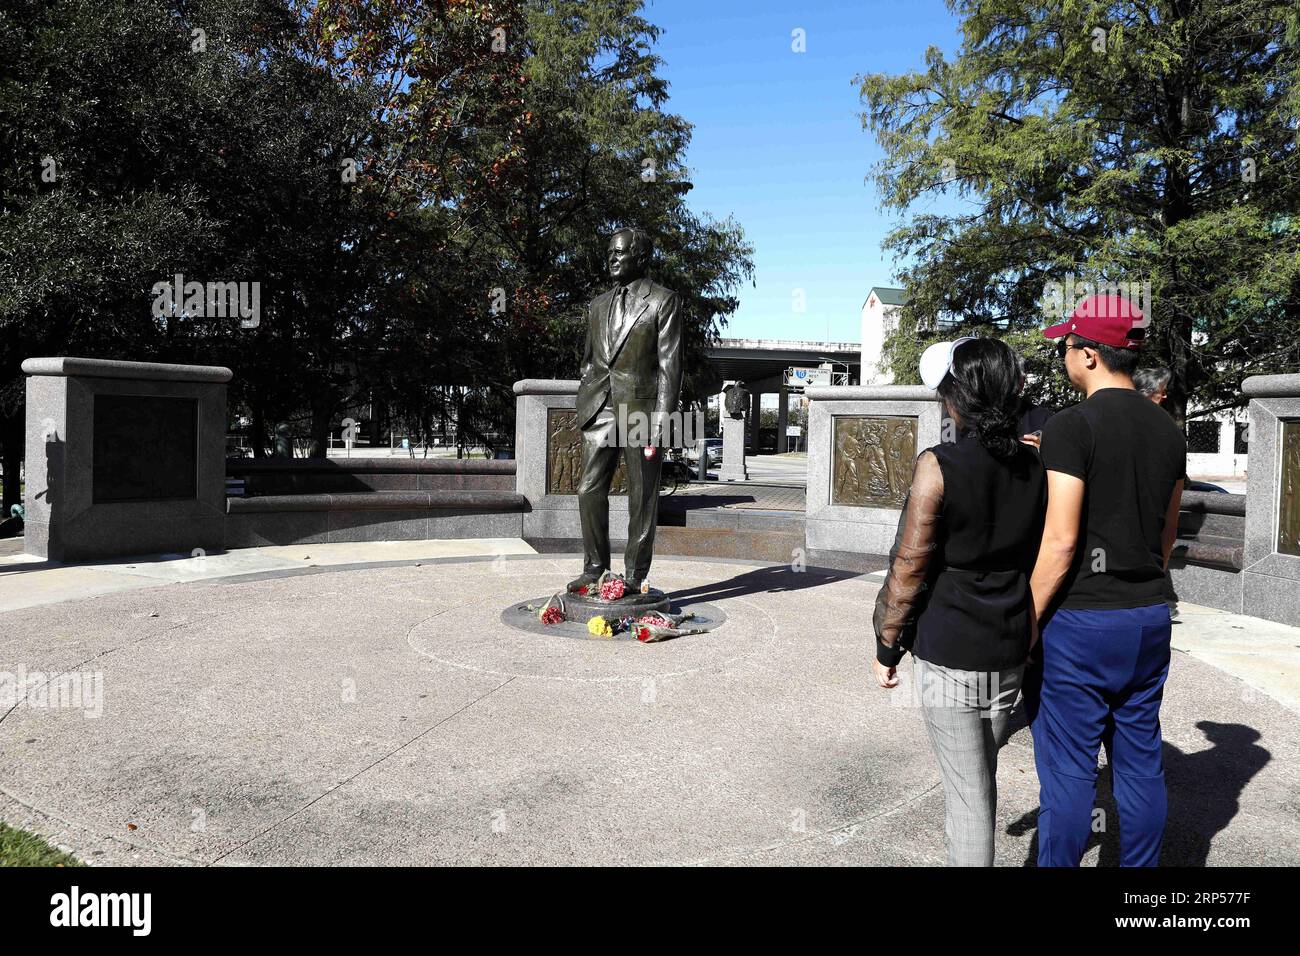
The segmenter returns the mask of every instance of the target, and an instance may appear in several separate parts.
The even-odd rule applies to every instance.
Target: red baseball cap
[[[1073,333],[1097,343],[1117,348],[1139,349],[1145,341],[1148,320],[1132,301],[1124,296],[1109,294],[1088,296],[1077,305],[1067,320],[1043,330],[1045,338],[1054,339]]]

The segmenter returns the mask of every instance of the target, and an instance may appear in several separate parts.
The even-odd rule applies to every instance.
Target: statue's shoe
[[[625,577],[626,594],[639,594],[644,584],[644,579],[632,577]]]
[[[569,582],[565,589],[570,593],[575,593],[579,591],[584,587],[593,588],[600,576],[601,572],[584,572],[579,577]]]

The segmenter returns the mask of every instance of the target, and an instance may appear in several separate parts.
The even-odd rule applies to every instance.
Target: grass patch
[[[0,821],[0,866],[23,867],[50,866],[84,866],[81,862],[69,855],[52,847],[39,837],[28,832],[15,829]]]

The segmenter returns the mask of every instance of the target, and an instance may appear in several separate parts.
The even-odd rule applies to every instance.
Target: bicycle
[[[660,474],[660,480],[659,493],[665,496],[672,495],[684,484],[689,484],[693,477],[691,466],[676,452],[665,455]]]

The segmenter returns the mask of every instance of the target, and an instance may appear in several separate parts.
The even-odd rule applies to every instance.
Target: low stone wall
[[[1185,492],[1181,503],[1178,536],[1170,558],[1169,571],[1175,594],[1180,601],[1242,613],[1242,577],[1246,500],[1244,495],[1195,492]]]
[[[1180,521],[1180,537],[1170,564],[1173,583],[1179,599],[1300,627],[1300,375],[1251,376],[1242,383],[1242,392],[1248,397],[1250,469],[1246,496],[1186,493]]]
[[[166,552],[325,542],[519,536],[547,550],[581,541],[576,490],[581,464],[581,434],[575,420],[576,380],[528,380],[517,383],[516,461],[379,458],[304,460],[224,459],[226,369],[57,357],[27,360],[27,549],[31,553],[63,561]],[[917,453],[941,440],[942,406],[932,390],[909,386],[811,388],[806,520],[740,515],[699,516],[682,528],[660,529],[661,554],[726,554],[787,561],[803,543],[806,564],[871,570],[882,565],[892,543]],[[1186,493],[1170,572],[1179,599],[1300,626],[1300,375],[1253,377],[1242,384],[1250,402],[1252,464],[1247,496]],[[627,507],[616,477],[611,502],[611,540],[617,550],[626,537]],[[223,484],[226,476],[243,479],[247,497],[226,499]]]
[[[315,543],[453,538],[522,537],[522,516],[527,500],[512,491],[379,491],[355,493],[266,496],[227,499],[226,548]]]
[[[378,491],[514,491],[516,464],[513,460],[455,459],[357,458],[331,459],[226,458],[226,477],[244,479],[245,496],[315,494]]]

